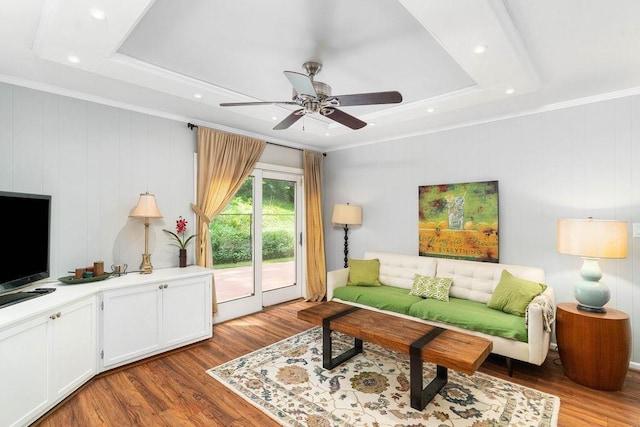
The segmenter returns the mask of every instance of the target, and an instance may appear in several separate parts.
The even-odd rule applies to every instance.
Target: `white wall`
[[[66,275],[75,268],[91,265],[96,260],[103,260],[108,271],[112,263],[127,263],[130,270],[138,270],[144,250],[144,227],[142,219],[127,217],[138,200],[139,194],[148,191],[155,194],[159,209],[165,218],[150,220],[149,247],[154,268],[178,266],[178,253],[162,228],[174,230],[176,218],[181,215],[189,220],[188,231],[194,231],[194,218],[190,206],[194,198],[193,171],[193,157],[196,147],[195,133],[188,129],[185,123],[165,119],[11,85],[0,83],[0,190],[52,195],[52,279]],[[193,245],[190,245],[189,262],[194,260]],[[16,211],[16,221],[24,228],[28,224],[20,224],[20,213]],[[22,262],[28,261],[28,254],[19,254]]]
[[[150,219],[149,236],[149,251],[154,269],[178,266],[178,251],[164,228],[175,232],[175,222],[180,215],[188,220],[187,235],[195,233],[195,217],[189,205],[195,200],[194,155],[197,147],[195,130],[190,130],[186,123],[12,85],[0,83],[0,190],[52,195],[51,280],[67,275],[77,267],[91,266],[97,260],[103,260],[107,271],[113,263],[127,263],[130,271],[139,269],[144,246],[144,223],[142,219],[128,217],[129,213],[137,203],[140,193],[149,192],[155,194],[158,207],[164,218]],[[300,150],[268,144],[259,162],[295,168],[302,168],[302,154]],[[188,264],[195,263],[194,244],[188,246]],[[19,254],[21,261],[28,259],[28,254]],[[6,256],[3,262],[16,262]],[[20,214],[16,212],[16,220],[20,225]]]
[[[363,206],[363,225],[349,230],[349,255],[357,259],[366,251],[384,251],[411,254],[418,254],[418,187],[423,185],[499,180],[500,262],[542,267],[546,272],[547,284],[554,288],[558,302],[573,302],[572,281],[577,278],[582,259],[557,253],[555,249],[556,220],[563,218],[582,218],[629,220],[629,257],[623,260],[602,260],[603,281],[609,286],[612,296],[608,306],[630,314],[634,344],[632,355],[633,364],[640,364],[640,239],[631,239],[631,223],[640,221],[640,115],[640,97],[635,96],[473,126],[381,144],[329,152],[324,162],[324,218],[327,267],[330,271],[343,265],[343,229],[333,227],[330,221],[333,203],[347,203]]]
[[[417,197],[419,185],[490,180],[499,180],[500,208],[500,262],[544,267],[548,284],[555,288],[558,302],[573,301],[571,284],[582,261],[555,252],[555,230],[557,218],[588,217],[640,221],[640,176],[633,164],[640,164],[640,97],[636,96],[449,131],[405,140],[327,153],[324,163],[325,195],[324,208],[327,262],[328,269],[340,268],[343,259],[343,229],[332,227],[330,221],[333,203],[363,204],[363,226],[350,230],[350,256],[358,257],[368,250],[417,254]],[[144,228],[141,220],[127,217],[142,191],[154,193],[164,218],[151,220],[149,246],[154,268],[178,266],[177,252],[162,229],[172,229],[179,214],[195,224],[189,205],[193,200],[193,154],[196,149],[196,134],[180,122],[6,84],[0,83],[0,190],[53,195],[52,278],[68,275],[67,271],[102,259],[107,267],[117,261],[137,270],[144,250]],[[619,261],[601,260],[605,281],[613,292],[609,305],[631,315],[634,345],[632,360],[640,364],[640,313],[640,281],[640,239],[630,239],[629,258]],[[188,262],[194,260],[191,245]]]

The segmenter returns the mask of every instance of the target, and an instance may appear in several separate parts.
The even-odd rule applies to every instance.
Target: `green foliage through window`
[[[209,224],[213,253],[213,265],[230,264],[251,261],[252,257],[251,250],[253,238],[252,231],[253,177],[249,177],[225,209]],[[295,233],[295,191],[294,184],[289,181],[263,180],[263,216],[262,220],[263,240],[262,256],[263,260],[289,258],[293,259],[294,255],[296,238]]]

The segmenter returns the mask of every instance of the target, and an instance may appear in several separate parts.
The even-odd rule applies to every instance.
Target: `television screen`
[[[51,196],[0,191],[0,226],[2,230],[3,241],[6,249],[0,263],[0,294],[26,287],[32,283],[50,277],[50,258]]]

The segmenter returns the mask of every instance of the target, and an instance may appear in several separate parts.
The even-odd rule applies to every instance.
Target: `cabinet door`
[[[49,369],[48,364],[48,317],[44,316],[0,332],[0,399],[2,410],[0,410],[0,426],[25,425],[47,407],[49,401],[48,396]]]
[[[161,323],[160,308],[161,294],[161,284],[151,284],[104,292],[102,298],[102,308],[103,358],[102,363],[103,367],[109,367],[138,359],[159,349],[161,342],[160,330]]]
[[[212,307],[211,298],[211,276],[195,278],[169,281],[164,282],[162,300],[163,322],[163,340],[166,347],[169,347],[212,335],[211,326]]]
[[[93,376],[96,372],[96,340],[97,332],[96,297],[92,295],[90,298],[62,308],[53,314],[51,323],[52,343],[52,399],[57,400],[63,398]]]

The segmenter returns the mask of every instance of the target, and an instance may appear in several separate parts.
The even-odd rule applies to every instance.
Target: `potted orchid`
[[[179,248],[179,261],[180,259],[179,267],[186,267],[186,251],[187,247],[190,242],[196,235],[192,235],[185,239],[185,235],[187,228],[187,221],[181,215],[176,221],[176,231],[175,233],[167,229],[163,229],[163,231],[167,232],[173,237],[175,241],[173,244]]]

